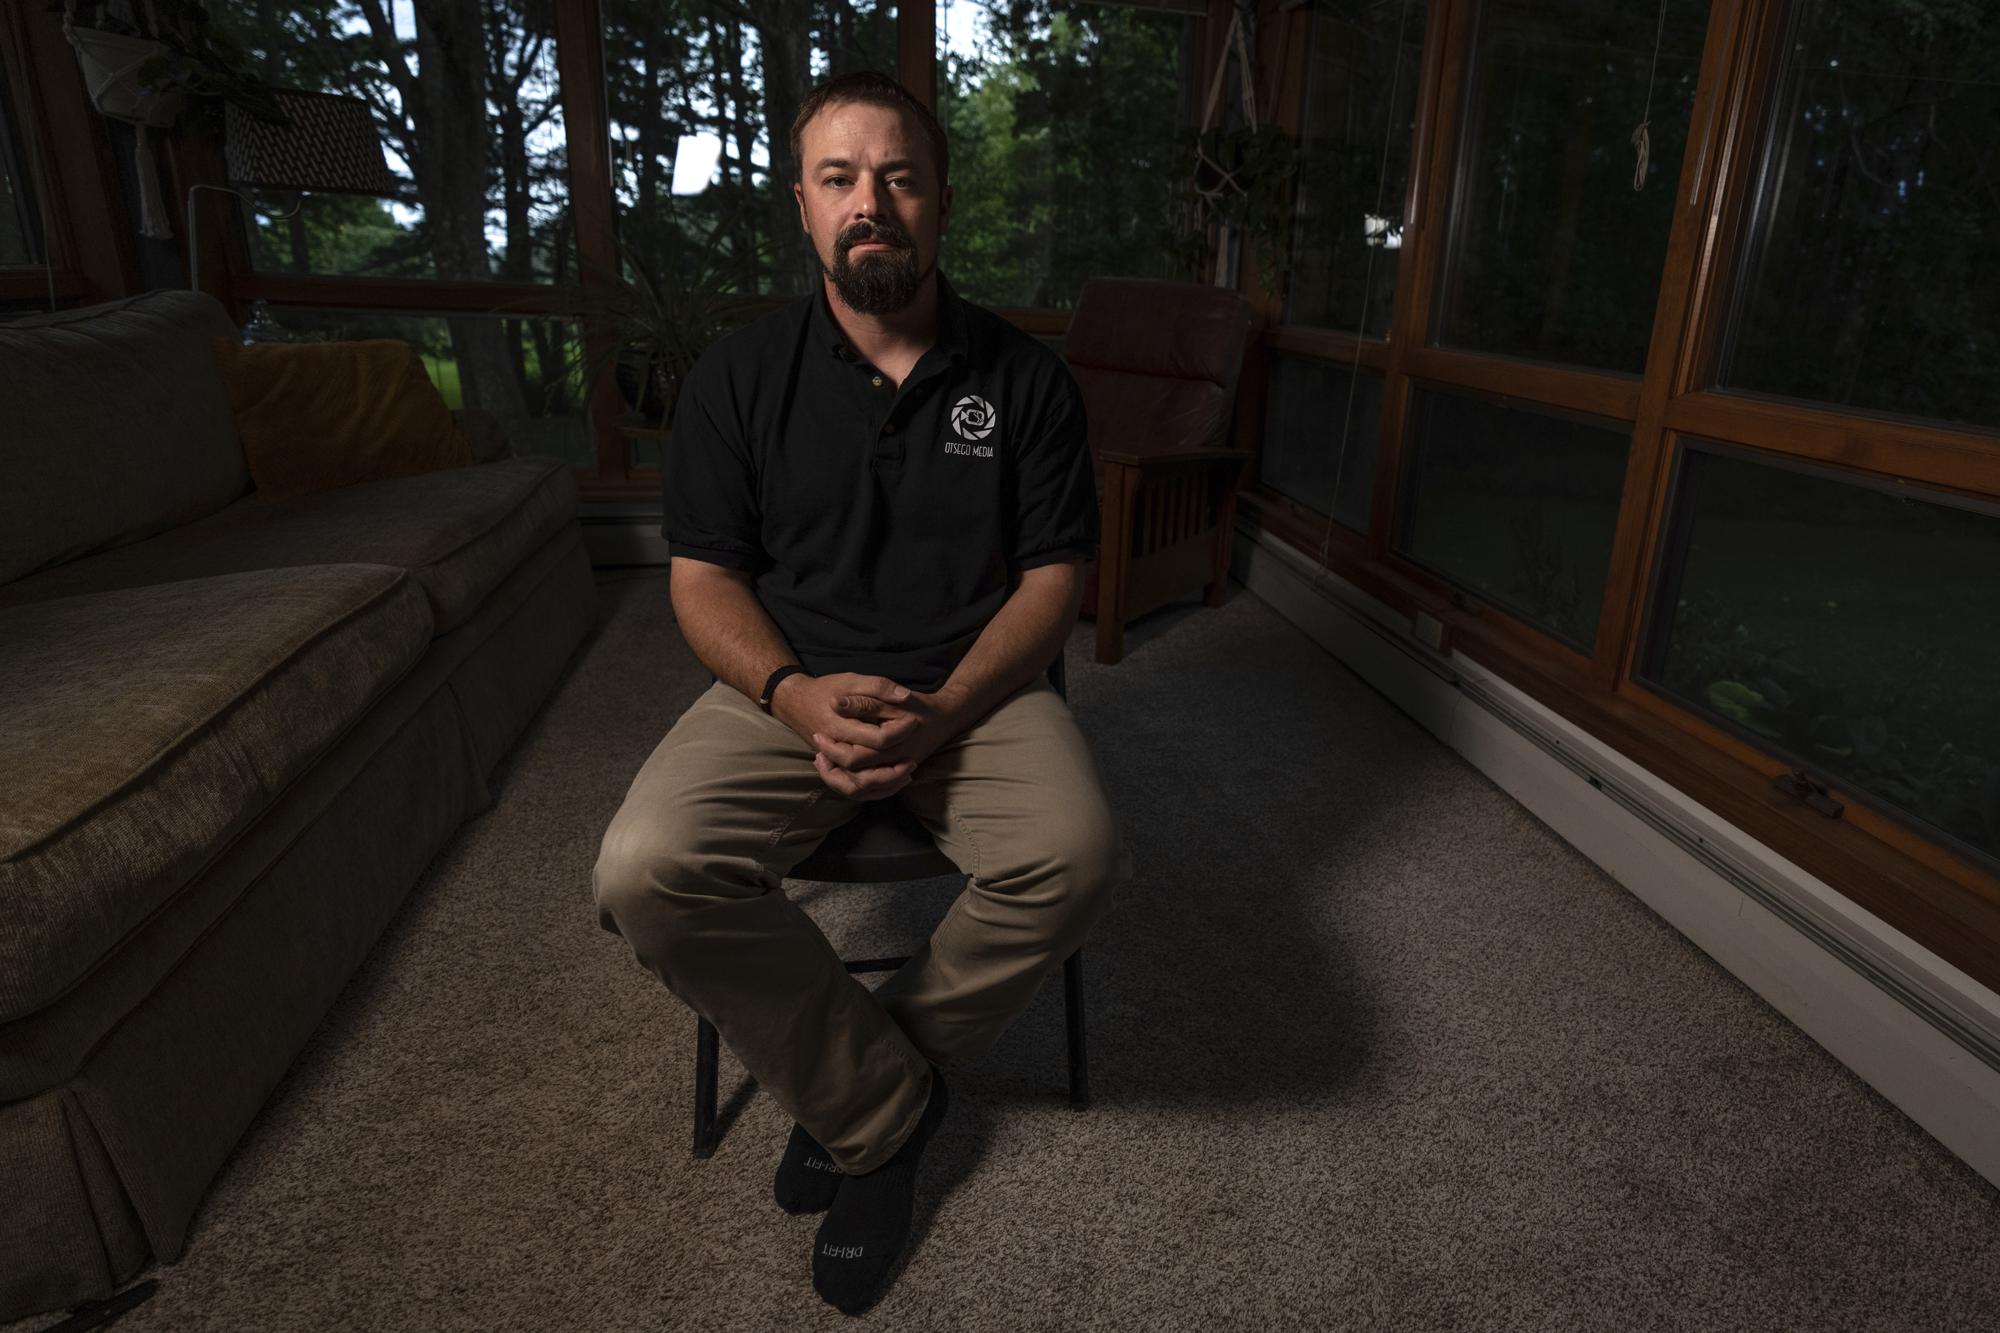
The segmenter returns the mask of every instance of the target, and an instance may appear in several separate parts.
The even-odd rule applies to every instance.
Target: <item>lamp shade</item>
[[[396,194],[399,182],[388,170],[370,106],[360,97],[298,90],[280,90],[272,96],[290,123],[280,124],[259,119],[232,103],[226,105],[225,156],[228,175],[232,183],[276,189],[379,195]]]

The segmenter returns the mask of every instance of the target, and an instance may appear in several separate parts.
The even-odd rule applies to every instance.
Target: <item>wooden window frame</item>
[[[1714,0],[1645,368],[1637,377],[1432,346],[1430,336],[1477,0],[1429,0],[1392,321],[1386,339],[1284,324],[1282,302],[1258,289],[1253,248],[1244,246],[1242,283],[1259,315],[1258,344],[1382,375],[1385,388],[1369,534],[1362,536],[1265,488],[1247,468],[1240,509],[1248,520],[1326,562],[1357,587],[1407,615],[1421,608],[1444,621],[1455,646],[1991,986],[2000,986],[2000,879],[1900,821],[1854,801],[1843,820],[1827,820],[1771,789],[1785,764],[1633,680],[1633,665],[1679,437],[1696,436],[1975,495],[2000,495],[2000,450],[1991,434],[1715,389],[1713,368],[1745,217],[1786,11],[1786,0]],[[1413,391],[1422,385],[1631,422],[1631,446],[1593,653],[1582,655],[1396,555],[1390,548]],[[610,271],[615,221],[598,0],[554,0],[558,60],[569,148],[571,206],[584,267]],[[240,312],[251,300],[454,314],[522,313],[554,301],[548,286],[361,280],[253,273],[234,236],[206,266]],[[591,391],[597,464],[577,473],[587,500],[628,500],[657,495],[658,470],[635,465],[621,402],[607,372]],[[1310,10],[1262,0],[1257,60],[1268,73],[1267,108],[1283,126],[1300,124]],[[898,10],[899,77],[934,107],[938,67],[934,8],[907,4]],[[1235,440],[1253,450],[1261,444],[1265,358],[1257,356],[1243,374]],[[1213,0],[1197,41],[1204,87],[1232,8],[1229,0]],[[1062,335],[1069,315],[1055,309],[1000,312],[1034,335]],[[172,165],[187,181],[220,175],[199,146],[177,146]]]
[[[1282,302],[1251,292],[1267,321],[1260,346],[1380,372],[1385,380],[1373,510],[1365,537],[1261,484],[1249,467],[1238,510],[1255,526],[1314,557],[1352,585],[1406,616],[1423,610],[1446,624],[1450,645],[1629,757],[1989,986],[2000,987],[2000,876],[1865,798],[1850,800],[1840,820],[1818,815],[1770,785],[1791,766],[1635,679],[1634,670],[1680,439],[1693,437],[1989,500],[2000,495],[2000,434],[1716,388],[1715,368],[1741,245],[1789,8],[1785,0],[1714,0],[1644,372],[1636,377],[1433,346],[1430,339],[1478,0],[1432,0],[1428,13],[1401,261],[1387,340],[1281,323]],[[1593,653],[1583,655],[1417,566],[1391,550],[1413,392],[1419,387],[1469,392],[1532,408],[1557,408],[1630,422],[1631,444]],[[1267,51],[1288,56],[1281,124],[1300,125],[1305,41]],[[1237,440],[1248,449],[1262,446],[1262,388],[1242,400]],[[1310,13],[1263,0],[1265,31],[1309,21]]]
[[[39,4],[0,6],[0,60],[11,95],[9,110],[22,146],[25,167],[43,222],[44,264],[0,271],[0,306],[45,305],[52,294],[59,305],[98,303],[128,294],[138,287],[137,264],[116,184],[117,173],[105,124],[91,107],[78,64],[62,32],[60,15]]]
[[[371,279],[255,272],[224,195],[202,199],[205,287],[229,305],[240,320],[257,299],[290,306],[411,311],[432,315],[532,314],[556,309],[556,290],[548,284]],[[616,209],[603,69],[603,34],[600,0],[553,0],[556,54],[569,164],[569,197],[582,281],[616,267]],[[588,406],[596,463],[575,472],[584,501],[641,501],[659,494],[659,470],[634,461],[635,442],[663,437],[664,431],[633,425],[609,368],[592,384]],[[939,68],[935,6],[899,3],[897,19],[898,78],[926,105],[935,109]],[[193,183],[221,184],[222,166],[212,144],[182,140],[171,154],[172,186],[180,198]],[[1066,334],[1071,314],[1062,309],[1000,309],[996,312],[1036,337]],[[1193,38],[1199,62],[1211,54],[1214,11],[1228,13],[1226,0],[1215,0],[1208,18],[1190,14],[1200,26]],[[1163,7],[1187,13],[1184,0]]]

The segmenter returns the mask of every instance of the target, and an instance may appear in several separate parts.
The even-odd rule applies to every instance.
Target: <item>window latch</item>
[[[1815,811],[1830,818],[1839,818],[1844,811],[1844,804],[1832,796],[1826,786],[1813,780],[1802,769],[1776,775],[1771,782],[1772,787],[1785,795],[1802,802]]]

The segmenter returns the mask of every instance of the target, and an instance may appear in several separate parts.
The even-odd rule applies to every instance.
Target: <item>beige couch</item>
[[[149,1261],[178,1258],[201,1196],[247,1125],[415,881],[462,821],[489,804],[496,765],[550,692],[595,614],[569,469],[553,461],[511,459],[274,502],[255,498],[210,341],[235,332],[223,309],[205,296],[172,292],[0,326],[0,1320],[105,1295]]]

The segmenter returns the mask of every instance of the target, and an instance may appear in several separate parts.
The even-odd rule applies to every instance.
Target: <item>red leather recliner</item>
[[[1226,288],[1152,280],[1101,278],[1088,281],[1065,340],[1064,356],[1084,395],[1100,508],[1100,554],[1086,586],[1083,611],[1097,621],[1097,661],[1112,664],[1122,659],[1124,623],[1190,591],[1205,590],[1207,606],[1221,605],[1225,592],[1236,484],[1250,453],[1227,447],[1239,377],[1251,324],[1251,310],[1241,294]]]

